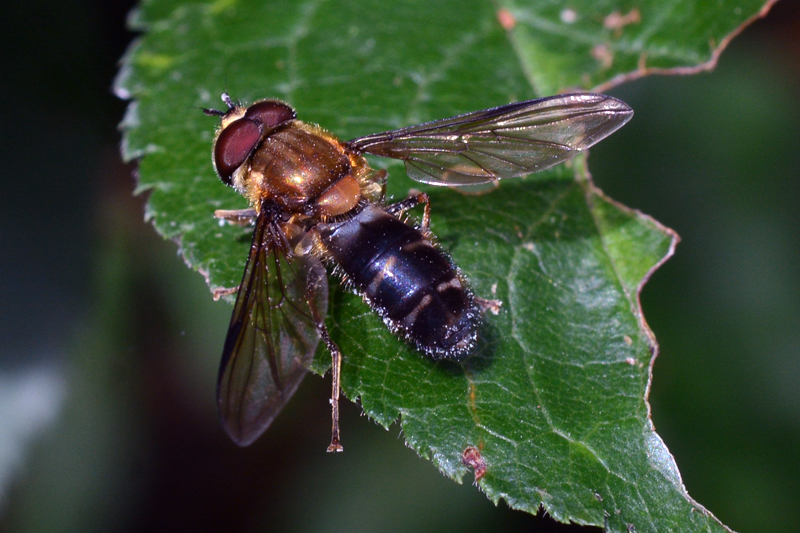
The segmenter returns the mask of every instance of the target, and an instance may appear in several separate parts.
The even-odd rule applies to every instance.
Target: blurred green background
[[[229,304],[212,302],[202,277],[183,266],[173,243],[163,242],[143,220],[143,198],[132,198],[134,166],[120,163],[117,127],[126,106],[109,92],[118,59],[134,36],[123,29],[130,2],[36,0],[5,5],[0,20],[3,72],[0,78],[3,191],[0,202],[0,336],[0,529],[10,531],[308,531],[575,530],[491,504],[474,486],[453,484],[404,446],[397,427],[387,432],[362,417],[357,406],[345,403],[342,424],[348,452],[334,457],[326,453],[329,382],[311,375],[265,437],[244,451],[228,441],[217,422],[214,391],[218,360],[231,309]],[[592,151],[590,167],[599,186],[614,199],[653,216],[683,236],[677,254],[653,276],[642,297],[646,316],[661,345],[651,395],[654,424],[677,460],[689,493],[733,529],[744,531],[790,531],[800,523],[800,150],[800,2],[784,1],[733,41],[713,73],[686,77],[653,76],[610,91],[636,109],[634,121]]]

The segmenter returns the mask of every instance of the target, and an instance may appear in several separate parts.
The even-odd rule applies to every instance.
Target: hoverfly
[[[520,102],[342,142],[321,127],[298,120],[294,109],[280,100],[261,100],[247,107],[222,94],[227,111],[203,110],[222,119],[213,146],[213,165],[220,179],[246,197],[252,208],[238,211],[217,211],[214,216],[238,223],[255,220],[254,234],[223,351],[217,391],[221,421],[228,435],[240,446],[249,445],[263,433],[299,385],[321,339],[332,355],[332,439],[327,451],[341,451],[338,423],[341,353],[325,327],[328,291],[326,263],[379,314],[390,330],[433,359],[462,360],[474,348],[481,315],[481,300],[474,297],[463,275],[444,252],[434,244],[429,230],[430,210],[427,194],[421,193],[390,205],[385,202],[386,171],[372,169],[364,157],[366,153],[403,160],[409,177],[426,184],[454,186],[477,185],[540,171],[572,158],[623,126],[634,114],[628,105],[612,97],[595,94],[573,94]],[[421,227],[408,224],[400,217],[419,203],[425,204]]]

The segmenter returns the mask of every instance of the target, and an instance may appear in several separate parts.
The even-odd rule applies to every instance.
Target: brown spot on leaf
[[[608,69],[612,65],[614,57],[613,53],[607,45],[603,44],[599,44],[594,46],[591,50],[591,54],[593,58],[597,60],[601,65],[603,69]]]
[[[623,16],[619,11],[615,11],[605,17],[603,24],[606,29],[618,31],[628,25],[641,22],[641,16],[638,8],[634,8]]]
[[[626,336],[623,337],[624,341],[628,346],[632,346],[633,342],[633,341],[631,337],[626,335]]]
[[[468,446],[462,453],[462,464],[473,469],[476,483],[485,475],[487,467],[484,459],[480,450],[473,446]]]
[[[516,20],[513,14],[505,8],[501,8],[501,9],[497,11],[497,17],[498,21],[503,28],[507,31],[513,30],[516,25]]]

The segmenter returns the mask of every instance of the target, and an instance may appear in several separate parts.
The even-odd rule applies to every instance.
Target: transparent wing
[[[321,263],[313,258],[287,259],[280,229],[269,216],[262,212],[257,221],[250,252],[225,342],[219,375],[217,395],[220,417],[227,434],[240,446],[248,446],[264,432],[300,384],[313,357],[320,337],[308,305],[314,305],[317,316],[324,317],[327,310],[327,276]],[[310,277],[316,280],[312,292],[306,281]]]
[[[486,183],[499,179],[524,175],[543,170],[569,159],[603,139],[624,125],[633,115],[632,109],[622,101],[605,95],[593,94],[571,94],[521,102],[355,139],[349,142],[349,146],[358,151],[404,160],[409,177],[424,183],[453,186]]]

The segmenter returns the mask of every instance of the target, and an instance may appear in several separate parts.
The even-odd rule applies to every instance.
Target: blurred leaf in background
[[[11,493],[5,520],[18,530],[110,528],[157,529],[196,523],[195,529],[259,529],[259,513],[265,528],[375,530],[435,529],[439,526],[520,527],[531,517],[494,507],[471,487],[451,484],[393,438],[358,419],[353,406],[344,413],[348,453],[334,462],[319,450],[318,436],[327,423],[326,387],[311,379],[257,447],[241,451],[226,443],[213,418],[213,372],[230,308],[211,304],[201,280],[188,274],[174,257],[174,248],[157,242],[139,222],[138,207],[112,188],[99,186],[93,192],[105,207],[96,253],[89,257],[85,246],[76,249],[96,264],[91,303],[79,292],[88,326],[73,345],[64,415],[56,429],[31,453],[25,475]],[[792,225],[790,205],[798,198],[791,179],[796,173],[796,87],[775,91],[775,77],[795,73],[790,66],[771,70],[769,61],[723,61],[719,73],[706,77],[695,96],[681,92],[695,83],[689,79],[650,78],[616,92],[636,108],[635,135],[623,130],[592,152],[592,171],[612,197],[656,215],[684,235],[678,259],[694,231],[699,243],[690,266],[702,266],[696,286],[690,276],[656,294],[655,286],[645,292],[645,311],[665,348],[655,367],[654,400],[658,402],[660,366],[678,407],[656,404],[655,423],[676,455],[690,492],[734,528],[782,531],[796,522],[796,510],[783,499],[796,487],[797,460],[791,455],[799,437],[788,406],[793,397],[791,322],[786,320],[797,301],[783,286],[797,277],[790,251],[796,248],[796,234],[779,231]],[[385,89],[386,109],[403,113],[394,117],[377,105],[352,123],[336,103],[348,98],[370,102],[369,94],[336,92],[341,82],[328,77],[330,100],[292,99],[306,119],[320,122],[345,137],[382,130],[381,120],[390,127],[525,97],[523,82],[519,94],[477,95],[488,102],[477,104],[434,77],[424,77],[436,98],[408,109],[415,97],[400,85]],[[97,170],[70,173],[35,171],[37,186],[53,174],[60,185],[131,183],[102,160],[89,141],[74,143]],[[246,95],[249,71],[228,61],[223,72],[198,72],[216,87],[227,76],[230,90],[244,99],[284,93],[268,83]],[[446,240],[458,230],[458,209],[447,205],[452,192],[444,191],[434,205],[434,220],[444,246],[458,254],[460,241]],[[759,231],[745,244],[771,246],[753,255],[748,246],[712,256],[733,258],[708,265],[714,245],[741,244],[741,230],[729,241],[713,227],[751,229],[771,220],[772,231]],[[775,171],[756,181],[775,193],[764,196],[764,210],[755,210],[752,191],[736,197],[735,174],[746,168],[750,180],[766,167]],[[208,137],[196,159],[178,161],[177,168],[197,168],[197,186],[222,189],[209,173]],[[196,122],[186,134],[210,136],[210,127],[187,109],[196,102],[172,105],[174,115]],[[687,382],[669,360],[685,357],[698,364],[716,363]],[[732,92],[739,103],[730,120],[712,129],[711,110],[730,114]],[[764,164],[746,158],[753,136],[763,140]],[[8,221],[28,220],[33,210],[9,203]],[[97,86],[105,90],[111,66],[98,57]],[[389,170],[399,196],[410,186],[397,166]],[[87,122],[108,139],[114,117]],[[72,227],[43,219],[44,231],[61,228],[66,242]],[[734,304],[748,294],[741,316],[749,330],[734,320]],[[660,329],[677,323],[671,349]],[[69,103],[42,97],[42,111]],[[482,81],[466,67],[456,72],[478,85]],[[219,254],[235,270],[242,266],[234,255]],[[720,343],[735,331],[750,341]],[[662,145],[672,148],[661,164],[655,164]],[[373,21],[391,36],[391,19]],[[677,301],[684,294],[669,316],[658,305]],[[759,276],[782,264],[783,276]],[[333,32],[318,52],[337,44]],[[70,210],[69,196],[60,196],[59,208]],[[214,208],[208,205],[197,208],[199,220]],[[774,301],[783,306],[765,310],[757,305]],[[18,245],[18,257],[38,257]],[[776,402],[765,401],[764,390],[775,391]],[[696,176],[678,187],[675,176]],[[727,455],[719,452],[730,440],[736,444]],[[220,51],[238,56],[248,51],[244,48]],[[44,96],[50,84],[31,85]],[[95,450],[115,450],[106,461]],[[655,283],[674,283],[661,272]],[[719,272],[730,272],[732,283],[725,283]],[[648,120],[641,119],[643,109],[653,109]],[[778,372],[765,372],[773,358]],[[516,12],[520,27],[530,20]],[[761,500],[760,509],[741,504]],[[669,201],[666,187],[679,192]],[[762,238],[774,234],[785,236],[777,241]],[[299,33],[296,43],[313,41]],[[30,188],[31,201],[43,197]],[[701,307],[696,296],[709,294]],[[40,282],[28,283],[35,295]],[[785,46],[772,54],[792,53]],[[737,217],[721,217],[726,208]],[[89,30],[78,35],[101,37]],[[386,82],[382,75],[367,83]],[[744,78],[752,83],[738,91]],[[749,209],[752,217],[737,221]],[[473,264],[467,254],[459,262]],[[241,201],[232,194],[224,201]]]

